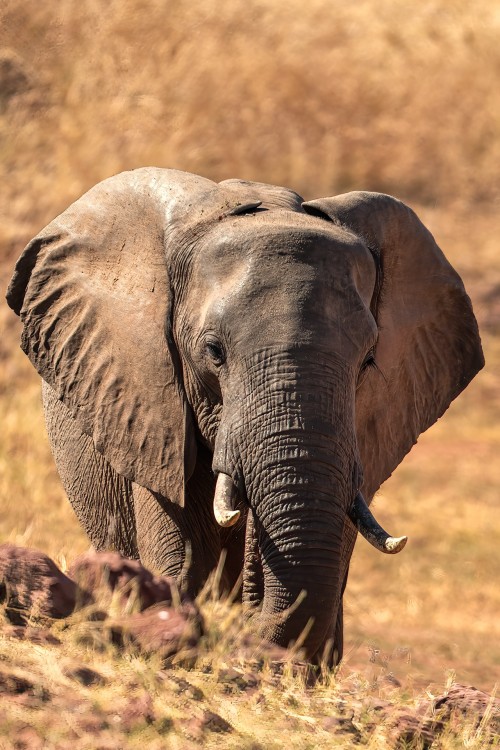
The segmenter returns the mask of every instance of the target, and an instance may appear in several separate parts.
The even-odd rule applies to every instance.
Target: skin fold
[[[338,662],[342,655],[342,598],[358,526],[369,540],[387,537],[364,528],[372,519],[366,505],[416,441],[420,433],[434,423],[484,364],[477,327],[463,284],[412,210],[390,196],[358,192],[307,202],[285,188],[233,180],[218,183],[175,170],[146,168],[117,175],[94,187],[33,239],[18,262],[6,299],[23,321],[22,346],[43,379],[43,400],[49,437],[59,474],[76,514],[96,549],[114,548],[163,573],[175,576],[194,596],[226,550],[221,587],[236,587],[242,572],[242,596],[249,607],[260,607],[263,636],[285,646],[302,636],[308,659]]]

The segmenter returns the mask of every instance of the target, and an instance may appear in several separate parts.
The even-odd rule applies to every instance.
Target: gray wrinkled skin
[[[398,200],[381,194],[357,192],[304,203],[298,195],[283,188],[235,180],[219,183],[178,171],[147,168],[120,174],[97,185],[52,222],[24,249],[6,297],[23,322],[22,347],[42,377],[47,427],[58,471],[76,514],[97,549],[113,548],[163,573],[174,575],[194,594],[227,550],[222,585],[232,587],[243,569],[243,600],[261,606],[264,636],[286,646],[308,627],[305,647],[308,658],[338,660],[342,653],[342,598],[356,531],[347,514],[359,489],[368,502],[426,428],[435,422],[483,365],[477,325],[461,281],[416,215]],[[220,529],[213,515],[214,471],[230,476],[237,489],[240,520],[232,528]]]

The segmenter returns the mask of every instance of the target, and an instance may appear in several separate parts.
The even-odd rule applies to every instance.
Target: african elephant
[[[434,423],[484,364],[478,330],[463,284],[417,216],[406,205],[387,195],[360,191],[306,202],[289,189],[238,180],[216,182],[175,170],[144,168],[117,175],[93,187],[32,240],[18,262],[6,297],[23,322],[22,347],[44,381],[43,396],[48,432],[59,474],[76,514],[97,549],[112,547],[164,573],[177,576],[192,593],[197,592],[226,549],[225,585],[232,586],[243,571],[243,601],[261,607],[264,636],[284,646],[306,630],[304,645],[308,658],[338,661],[342,653],[342,599],[357,529],[382,551],[397,552],[407,539],[388,537],[367,508],[374,494],[415,443],[420,433]]]

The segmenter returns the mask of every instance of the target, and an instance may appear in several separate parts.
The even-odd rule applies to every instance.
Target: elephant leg
[[[44,381],[42,387],[42,397],[48,436],[58,473],[69,500],[82,526],[96,550],[113,549],[128,557],[138,558],[136,539],[131,482],[118,475],[102,455],[97,451],[91,438],[82,432],[68,410]]]
[[[213,501],[215,489],[215,480],[212,468],[212,454],[205,446],[198,444],[196,469],[187,484],[186,503],[185,508],[181,511],[185,520],[187,537],[190,541],[192,566],[193,570],[200,570],[202,583],[219,564],[222,553],[225,558],[224,567],[220,570],[219,589],[220,594],[233,592],[237,586],[242,571],[245,539],[246,508],[240,505],[241,519],[235,526],[228,528],[221,528],[215,520],[213,509]]]
[[[175,507],[167,500],[145,488],[133,483],[133,492],[135,523],[137,534],[137,545],[140,559],[143,565],[163,575],[175,577],[181,586],[186,584],[184,580],[186,561],[186,545],[179,517],[175,518]]]
[[[134,483],[133,490],[135,521],[137,532],[137,545],[141,562],[148,567],[162,574],[175,577],[180,589],[193,597],[197,595],[211,573],[218,565],[222,550],[221,539],[217,525],[210,511],[205,497],[201,497],[197,491],[200,481],[191,477],[184,508],[157,494]],[[228,585],[224,574],[221,583],[221,588],[227,589]]]
[[[221,584],[222,594],[224,591],[231,592],[234,601],[241,601],[242,597],[242,576],[244,562],[246,523],[247,514],[243,508],[241,518],[237,525],[228,529],[221,529],[220,533],[221,547],[225,551],[226,557]]]
[[[339,664],[343,657],[344,640],[343,629],[343,600],[341,599],[339,604],[335,626],[333,645],[332,661],[334,666]]]

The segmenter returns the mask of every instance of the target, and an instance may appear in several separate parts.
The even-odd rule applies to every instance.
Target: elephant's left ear
[[[358,389],[356,404],[357,434],[364,472],[364,493],[370,497],[391,473],[417,440],[418,436],[438,419],[484,364],[477,324],[461,279],[446,259],[429,232],[411,209],[391,196],[366,192],[354,192],[302,204],[306,212],[329,220],[354,232],[372,250],[379,268],[379,278],[372,306],[379,332],[375,353],[376,367],[370,368]]]
[[[195,192],[209,189],[214,183],[176,170],[141,169],[121,174],[102,182],[69,207],[27,246],[17,265],[7,295],[8,302],[23,321],[22,347],[39,373],[68,408],[84,432],[92,437],[96,447],[119,474],[182,504],[185,481],[193,469],[195,442],[189,407],[184,394],[180,361],[168,337],[169,314],[172,298],[168,277],[170,260],[165,249],[173,205],[191,200]]]

